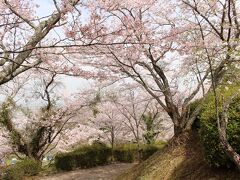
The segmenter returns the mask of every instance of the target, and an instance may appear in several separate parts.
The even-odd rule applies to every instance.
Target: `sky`
[[[53,4],[52,0],[34,0],[33,2],[39,5],[39,7],[38,7],[36,12],[39,17],[45,16],[50,14],[54,8],[54,4]]]

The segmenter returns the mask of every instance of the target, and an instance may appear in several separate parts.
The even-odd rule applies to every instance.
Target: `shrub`
[[[19,166],[13,165],[8,167],[4,170],[2,178],[4,180],[22,180],[24,176],[24,172]]]
[[[37,161],[32,158],[27,158],[22,161],[19,161],[16,165],[20,167],[24,173],[24,175],[31,176],[35,175],[39,173],[41,169],[41,164]]]
[[[130,163],[134,161],[136,159],[135,156],[138,152],[137,147],[125,146],[118,146],[120,147],[115,147],[113,151],[113,154],[115,161],[124,162]]]
[[[71,152],[67,153],[63,153],[56,155],[55,160],[55,165],[57,170],[65,170],[67,171],[72,170],[79,167],[82,168],[87,168],[94,167],[94,166],[107,164],[109,159],[111,155],[111,149],[105,145],[103,144],[94,144],[92,145],[82,146],[75,150]]]
[[[78,148],[71,152],[65,153],[60,153],[56,155],[55,160],[55,166],[57,170],[62,170],[67,171],[72,170],[76,168],[88,168],[96,166],[101,165],[107,164],[110,160],[112,156],[112,150],[104,144],[102,143],[96,142],[91,145],[92,146],[87,145],[78,147]],[[138,160],[138,149],[136,144],[121,144],[123,145],[119,145],[113,149],[113,156],[115,161],[124,162],[126,162],[130,163],[135,161]],[[142,153],[142,159],[145,160],[160,148],[162,148],[164,144],[160,143],[156,145],[141,145]]]
[[[223,151],[219,140],[216,117],[215,112],[214,97],[211,93],[206,99],[203,104],[203,108],[200,114],[200,137],[203,145],[205,158],[211,166],[222,167],[233,167],[233,164]],[[240,153],[240,110],[239,105],[240,101],[240,97],[236,97],[230,105],[229,110],[229,120],[227,128],[227,134],[229,142],[238,153]],[[225,98],[227,99],[240,87],[231,87],[227,90],[222,88],[218,89]],[[219,104],[223,104],[220,101]],[[221,111],[221,107],[219,110]]]
[[[61,170],[68,171],[73,170],[75,167],[75,161],[74,157],[75,158],[73,153],[59,153],[61,154],[57,154],[55,157],[55,166],[57,170]]]
[[[113,153],[115,161],[124,162],[130,163],[139,160],[145,160],[155,153],[157,151],[163,147],[165,143],[161,142],[160,142],[156,144],[141,144],[140,147],[139,152],[136,144],[126,144],[120,145],[115,147]],[[140,157],[138,157],[138,153],[140,153]]]
[[[40,163],[35,160],[31,158],[27,158],[23,160],[18,162],[14,165],[12,165],[8,167],[4,170],[3,177],[4,180],[22,180],[23,178],[23,176],[32,176],[38,174],[41,169],[40,164]]]
[[[142,160],[146,160],[147,159],[152,155],[159,150],[159,149],[160,148],[155,145],[147,145],[149,146],[145,146],[142,148],[141,159]]]
[[[107,147],[107,145],[103,142],[98,140],[94,140],[92,143],[92,146],[98,146],[103,147]]]
[[[103,144],[94,144],[90,146],[84,146],[74,151],[75,158],[76,160],[76,165],[77,167],[86,168],[93,167],[99,165],[103,165],[108,163],[108,159],[110,158],[111,154],[111,149],[105,145]]]

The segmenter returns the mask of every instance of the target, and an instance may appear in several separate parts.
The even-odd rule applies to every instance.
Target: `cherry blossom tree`
[[[142,139],[142,129],[143,124],[142,123],[142,119],[143,115],[147,112],[149,104],[149,101],[147,101],[147,102],[141,99],[134,91],[130,90],[127,94],[127,92],[125,92],[126,94],[124,98],[126,98],[124,101],[123,97],[120,97],[117,102],[114,102],[116,107],[118,108],[119,112],[120,113],[124,116],[124,120],[123,121],[125,124],[129,129],[133,135],[134,136],[134,140],[137,144],[139,149],[140,149],[140,143]]]
[[[161,120],[159,117],[159,111],[160,109],[153,98],[148,96],[146,93],[139,88],[135,87],[136,88],[114,88],[109,91],[103,92],[103,99],[96,105],[99,111],[100,117],[99,115],[100,120],[104,121],[104,117],[101,114],[108,117],[109,120],[114,121],[115,125],[120,125],[131,133],[135,142],[139,145],[142,140],[143,134],[147,132],[146,124],[143,117],[150,113],[154,115],[152,125],[154,124],[160,133]]]
[[[112,150],[117,143],[126,142],[132,139],[131,134],[129,130],[124,123],[124,118],[119,112],[115,105],[112,102],[108,101],[104,101],[106,102],[102,102],[97,105],[98,112],[95,117],[91,119],[90,123],[90,127],[91,125],[97,129],[99,129],[101,133],[99,133],[100,138],[107,141],[111,146]]]
[[[0,84],[5,83],[29,69],[35,67],[59,73],[82,76],[86,78],[96,78],[101,81],[108,77],[115,81],[121,78],[130,78],[142,86],[148,94],[152,96],[170,117],[174,125],[175,136],[189,130],[201,108],[200,104],[190,115],[190,104],[196,97],[204,97],[214,86],[218,86],[227,70],[228,66],[237,61],[239,57],[239,38],[240,34],[239,21],[239,0],[207,1],[185,0],[177,1],[173,0],[155,1],[121,1],[117,0],[111,1],[94,0],[86,1],[73,0],[69,1],[52,1],[55,8],[49,17],[35,17],[33,3],[26,0],[2,0],[0,4],[1,14],[0,18],[1,57]],[[214,80],[212,84],[208,83],[210,77]]]
[[[115,40],[123,39],[132,42],[128,44],[109,45],[98,47],[93,47],[93,53],[87,55],[87,62],[83,60],[83,64],[89,64],[100,69],[100,72],[108,72],[111,77],[116,78],[116,76],[129,77],[141,85],[159,104],[168,114],[174,124],[175,135],[179,135],[184,131],[189,131],[202,106],[197,107],[193,113],[189,114],[190,103],[197,97],[201,97],[211,90],[211,86],[209,86],[209,79],[212,73],[214,77],[215,87],[220,83],[228,65],[237,60],[236,54],[238,46],[237,41],[239,37],[237,6],[235,2],[229,0],[208,2],[209,1],[173,1],[150,1],[146,2],[140,1],[133,1],[125,2],[119,1],[109,2],[111,1],[96,2],[92,7],[95,11],[95,15],[91,17],[94,22],[95,28],[91,31],[101,33],[100,29],[109,28],[116,34]],[[214,68],[208,67],[209,61]],[[112,36],[104,39],[112,39]],[[74,37],[79,35],[77,32]],[[213,73],[210,72],[212,68]]]
[[[68,12],[72,11],[73,7],[79,3],[79,0],[64,1],[63,0],[59,6],[56,1],[53,1],[57,9],[50,15],[51,16],[38,18],[39,17],[34,16],[34,5],[31,1],[23,0],[10,1],[8,0],[1,0],[0,5],[1,12],[0,21],[0,30],[1,46],[0,44],[1,52],[0,50],[1,58],[1,69],[0,84],[6,83],[18,75],[24,72],[29,69],[38,65],[44,61],[44,52],[37,52],[37,49],[43,46],[47,47],[54,46],[53,44],[44,45],[44,40],[51,30],[55,29],[63,24],[63,20]]]
[[[96,99],[94,100],[88,100],[95,103],[97,98],[98,100],[93,107],[91,105],[89,111],[93,113],[88,115],[89,123],[86,123],[93,127],[102,131],[99,136],[104,138],[103,139],[107,139],[112,146],[113,147],[115,143],[122,141],[122,142],[131,140],[136,142],[139,145],[142,140],[142,135],[152,130],[156,133],[155,136],[160,133],[161,129],[161,125],[162,120],[159,116],[160,109],[157,104],[152,97],[150,97],[138,87],[133,88],[115,87],[106,87],[94,92],[90,92],[90,94],[96,94],[89,99]],[[149,129],[144,121],[144,116],[148,113],[153,114],[153,117],[151,125],[156,126]],[[125,84],[121,86],[127,86]]]
[[[19,152],[20,153],[33,158],[37,160],[42,160],[43,156],[55,148],[64,133],[65,129],[68,129],[70,124],[69,123],[72,118],[77,115],[78,110],[82,107],[74,107],[68,106],[58,107],[59,105],[55,104],[56,100],[52,96],[56,88],[55,84],[55,80],[56,74],[52,74],[49,78],[46,73],[42,80],[43,85],[41,91],[37,91],[35,92],[42,100],[48,102],[43,107],[38,110],[32,110],[25,107],[19,106],[14,102],[14,97],[10,96],[2,103],[1,112],[1,118],[0,122],[4,129],[8,132],[8,136],[12,149],[17,156]]]
[[[1,0],[0,5],[1,14],[0,17],[0,37],[1,41],[0,48],[0,59],[1,63],[0,84],[6,83],[18,75],[32,68],[37,68],[44,69],[49,71],[78,76],[82,76],[86,78],[102,78],[103,74],[96,74],[82,67],[77,60],[75,62],[73,56],[77,53],[81,56],[87,52],[91,54],[91,45],[98,46],[110,44],[124,44],[125,40],[112,41],[113,38],[114,32],[109,31],[105,28],[95,29],[95,25],[97,17],[92,7],[95,1],[88,2],[79,0],[54,0],[50,1],[49,14],[38,17],[36,14],[39,4],[35,4],[35,1],[25,0]],[[75,47],[87,47],[87,49],[79,51]],[[104,39],[109,36],[112,38],[106,40]]]

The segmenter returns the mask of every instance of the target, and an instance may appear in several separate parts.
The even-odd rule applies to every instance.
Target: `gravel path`
[[[120,174],[134,166],[136,164],[124,163],[116,163],[114,164],[107,165],[105,166],[101,166],[89,169],[82,169],[69,172],[55,174],[55,175],[41,177],[36,179],[41,180],[111,180],[115,178]]]

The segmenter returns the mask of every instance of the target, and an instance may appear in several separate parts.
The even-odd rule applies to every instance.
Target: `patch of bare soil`
[[[69,172],[64,172],[49,176],[47,176],[35,178],[35,180],[110,180],[114,179],[119,175],[123,173],[127,170],[133,167],[136,164],[124,163],[115,163],[113,164],[112,164],[104,166],[99,166],[94,168],[86,169],[81,169]]]

